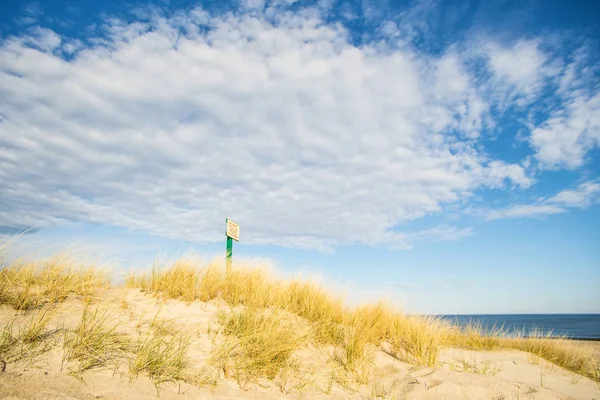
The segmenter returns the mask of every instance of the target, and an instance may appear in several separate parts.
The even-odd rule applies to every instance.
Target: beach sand
[[[315,348],[303,349],[303,359],[312,361],[317,367],[314,381],[301,390],[285,389],[270,380],[241,387],[235,379],[219,376],[215,386],[208,385],[201,387],[186,383],[163,383],[158,386],[146,376],[131,377],[125,368],[114,370],[96,368],[85,371],[79,379],[69,374],[74,366],[63,361],[63,348],[58,341],[55,346],[32,359],[7,364],[4,372],[0,374],[0,399],[256,399],[426,399],[483,399],[498,400],[521,399],[600,399],[600,384],[518,350],[486,351],[473,351],[461,349],[444,349],[441,354],[441,366],[434,368],[415,366],[402,362],[382,351],[376,352],[373,371],[376,377],[372,383],[358,387],[344,386],[319,376],[319,370],[327,371],[327,350]],[[169,299],[161,307],[159,316],[183,323],[194,333],[188,355],[193,360],[192,369],[200,369],[206,362],[213,344],[209,332],[222,305],[218,301],[185,303]],[[101,300],[112,302],[119,332],[131,334],[155,316],[160,304],[158,300],[137,290],[119,288],[105,291]],[[80,320],[84,305],[82,299],[70,298],[60,305],[48,328],[57,331],[74,328]],[[3,326],[16,317],[17,325],[21,317],[11,308],[3,305],[0,309],[0,324]],[[594,346],[600,350],[598,342],[582,342],[581,346]]]

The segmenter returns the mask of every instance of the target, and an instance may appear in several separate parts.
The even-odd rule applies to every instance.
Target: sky
[[[76,245],[117,264],[119,271],[148,269],[156,255],[171,257],[191,252],[208,256],[225,255],[225,218],[240,224],[240,242],[234,244],[234,259],[270,260],[282,273],[317,272],[327,287],[343,291],[351,303],[387,298],[409,312],[433,314],[503,313],[600,313],[600,4],[596,1],[445,1],[257,0],[193,2],[185,1],[6,1],[0,15],[0,234],[5,238],[27,230],[19,240],[49,249]]]

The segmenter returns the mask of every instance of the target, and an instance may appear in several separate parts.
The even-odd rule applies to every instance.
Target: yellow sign
[[[226,235],[231,238],[237,241],[239,241],[239,225],[228,219],[227,220],[227,228]]]

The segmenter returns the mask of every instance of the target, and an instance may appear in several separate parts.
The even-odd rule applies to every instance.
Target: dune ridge
[[[243,262],[235,263],[232,273],[226,274],[222,261],[185,257],[164,265],[155,265],[146,273],[128,274],[123,285],[111,285],[110,273],[63,253],[46,259],[2,261],[0,276],[0,359],[5,370],[0,376],[0,395],[15,398],[85,398],[90,395],[111,398],[199,397],[204,398],[428,398],[560,399],[567,398],[600,398],[600,361],[596,347],[561,338],[552,338],[526,331],[518,337],[506,337],[501,330],[486,333],[479,324],[461,329],[434,317],[406,315],[385,301],[351,307],[312,278],[276,278],[267,268]]]

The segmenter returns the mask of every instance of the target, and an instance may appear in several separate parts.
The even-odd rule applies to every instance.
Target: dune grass
[[[31,261],[17,260],[10,263],[0,256],[0,304],[7,304],[18,310],[24,310],[40,307],[45,304],[64,301],[69,294],[73,294],[88,297],[92,295],[100,288],[108,287],[110,283],[109,277],[107,273],[90,265],[78,263],[70,255],[57,255],[45,260]]]
[[[433,367],[439,365],[439,353],[451,329],[449,325],[437,318],[432,317],[412,316],[408,316],[398,315],[393,322],[389,338],[390,350],[392,354],[401,360],[412,364]]]
[[[136,287],[148,292],[168,298],[173,298],[185,301],[194,301],[198,296],[198,284],[200,272],[198,268],[196,268],[194,260],[180,259],[175,262],[168,270],[162,271],[158,262],[155,262],[149,275],[143,274],[138,275],[130,274],[126,279],[125,283],[127,287]]]
[[[232,307],[245,306],[254,309],[268,308],[294,314],[308,321],[312,329],[311,342],[317,345],[333,345],[332,359],[347,371],[364,370],[371,357],[372,349],[384,348],[392,355],[405,362],[432,367],[439,365],[439,354],[443,347],[461,347],[479,350],[510,348],[526,351],[546,359],[570,370],[595,379],[597,367],[591,354],[583,354],[585,350],[575,350],[566,345],[569,341],[558,342],[539,337],[507,340],[503,329],[495,328],[488,332],[479,324],[472,324],[460,329],[438,318],[421,316],[407,316],[385,303],[369,304],[353,308],[346,307],[341,297],[333,296],[314,281],[294,278],[288,280],[274,279],[265,269],[237,267],[228,275],[224,273],[222,266],[215,262],[205,265],[192,258],[184,258],[163,269],[154,267],[150,275],[130,276],[127,282],[127,287],[139,287],[156,295],[188,301],[198,300],[207,301],[220,298]]]
[[[484,375],[495,375],[501,371],[501,369],[497,367],[489,360],[478,362],[474,359],[461,358],[457,358],[450,362],[450,368],[452,371],[465,372]]]
[[[20,324],[16,324],[16,317],[11,320],[1,329],[0,336],[0,360],[7,362],[13,362],[26,359],[31,360],[50,349],[53,343],[48,342],[54,332],[48,330],[48,324],[55,314],[56,308],[52,305],[47,305],[29,313]]]
[[[9,352],[13,347],[16,341],[14,334],[14,319],[2,327],[0,331],[0,359],[5,360]]]
[[[600,361],[592,349],[583,346],[565,336],[555,336],[551,332],[545,333],[536,330],[530,331],[509,332],[502,327],[494,327],[486,330],[481,323],[471,323],[460,329],[454,327],[446,338],[446,346],[460,347],[477,350],[515,349],[529,353],[536,357],[541,358],[575,373],[585,376],[596,381],[600,381]]]
[[[24,324],[19,334],[20,340],[26,344],[32,344],[43,340],[49,323],[55,313],[56,309],[53,305],[48,305],[32,312],[30,317],[28,323]]]
[[[471,349],[476,350],[493,350],[503,348],[504,344],[502,340],[508,333],[501,327],[493,327],[490,329],[486,329],[481,322],[470,322],[461,328],[453,327],[446,337],[445,339],[446,345]]]
[[[341,323],[344,316],[343,299],[334,297],[328,293],[314,281],[295,278],[287,282],[279,282],[279,292],[276,301],[277,305],[286,310],[312,322],[320,322],[325,321],[333,323]]]
[[[389,305],[383,302],[359,306],[353,309],[348,309],[344,312],[341,324],[341,332],[337,333],[332,342],[337,347],[332,351],[331,359],[342,368],[345,373],[350,375],[352,380],[365,385],[369,380],[373,372],[373,363],[375,352],[388,338],[391,332],[392,323],[396,315]],[[338,381],[341,374],[338,373]]]
[[[566,369],[594,380],[599,381],[600,361],[594,354],[592,350],[564,337],[554,337],[549,333],[545,334],[535,330],[527,333],[523,332],[517,333],[514,337],[506,338],[502,340],[504,347],[524,351],[541,358]]]
[[[159,310],[152,321],[147,326],[140,324],[139,334],[135,340],[132,336],[117,331],[119,321],[114,318],[116,312],[112,304],[85,305],[80,322],[72,332],[67,332],[63,343],[64,353],[63,361],[70,362],[77,362],[76,368],[72,370],[72,374],[80,379],[82,373],[89,369],[100,367],[109,368],[116,372],[120,370],[120,366],[126,366],[131,377],[137,376],[142,373],[150,377],[158,387],[163,382],[188,381],[190,377],[184,373],[190,363],[187,354],[192,335],[183,331],[183,327],[175,324],[170,321],[158,319]]]
[[[64,362],[78,361],[78,365],[74,372],[79,373],[95,367],[117,368],[119,362],[131,349],[129,338],[122,334],[117,333],[117,321],[111,320],[112,310],[108,305],[97,305],[85,304],[81,319],[74,331],[66,333],[63,344],[64,350]]]
[[[169,321],[160,320],[157,313],[145,332],[140,332],[138,339],[133,345],[134,356],[129,363],[129,372],[133,378],[143,372],[150,377],[157,386],[165,382],[190,381],[190,377],[185,370],[190,366],[191,362],[187,355],[191,340],[191,334],[183,330],[184,326],[176,327]]]
[[[356,389],[356,385],[367,385],[375,379],[373,361],[376,350],[383,350],[404,362],[431,367],[439,366],[440,351],[445,347],[459,347],[478,350],[513,349],[525,351],[581,375],[600,381],[600,364],[592,351],[564,338],[557,339],[538,334],[510,336],[501,328],[486,331],[481,324],[471,324],[459,329],[438,318],[407,315],[384,302],[348,307],[341,296],[335,295],[312,279],[278,279],[265,268],[236,266],[228,275],[220,262],[204,263],[192,257],[184,257],[168,265],[155,264],[150,273],[127,276],[125,287],[138,288],[162,299],[178,299],[186,302],[219,300],[214,304],[224,305],[207,364],[227,377],[233,377],[242,385],[260,382],[265,379],[278,381],[283,391],[288,391],[290,378],[293,374],[299,388],[310,380],[299,375],[302,370],[297,355],[307,348],[322,349],[333,364],[333,378],[344,387]],[[86,304],[80,321],[76,328],[65,333],[63,344],[65,362],[77,362],[77,374],[96,367],[116,368],[126,366],[131,377],[146,373],[156,384],[178,381],[199,382],[191,373],[192,361],[187,355],[193,338],[182,326],[155,318],[147,325],[141,324],[137,336],[119,334],[113,315],[115,308]],[[65,257],[54,257],[44,261],[3,263],[0,272],[0,303],[10,306],[23,313],[31,309],[29,320],[17,329],[13,321],[0,328],[0,360],[23,358],[48,337],[47,324],[53,315],[54,305],[73,293],[88,298],[99,289],[109,286],[108,276],[92,266],[88,268]],[[462,362],[455,365],[456,370],[486,373],[492,370],[484,366]],[[120,307],[126,309],[131,306],[123,299]]]
[[[226,377],[233,376],[241,383],[257,382],[259,378],[275,379],[282,370],[292,366],[292,356],[294,352],[307,345],[310,335],[308,327],[292,316],[280,310],[261,310],[249,307],[238,310],[234,310],[220,315],[223,339],[213,351],[209,362],[221,370]]]

